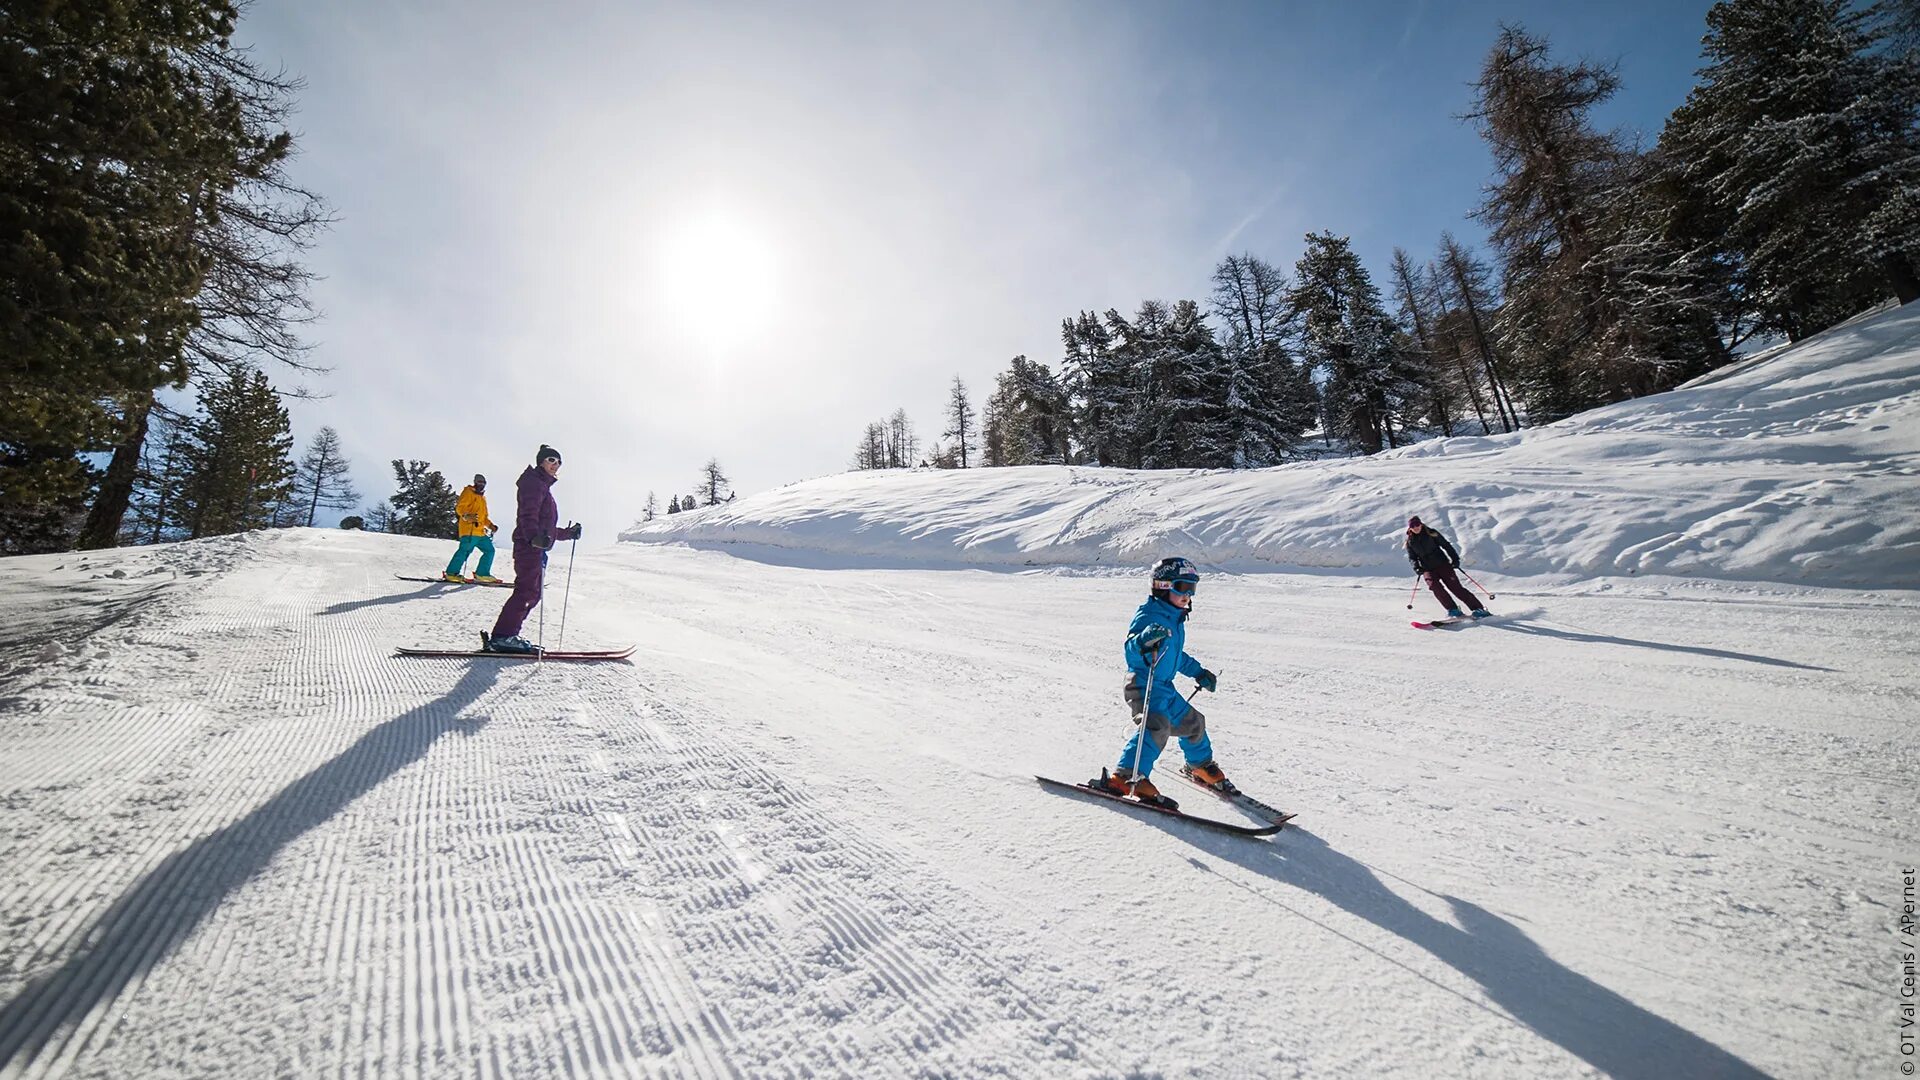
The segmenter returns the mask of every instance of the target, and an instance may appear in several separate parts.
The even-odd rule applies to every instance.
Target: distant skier
[[[537,451],[536,464],[525,469],[517,481],[516,525],[512,535],[515,584],[485,645],[490,652],[536,653],[539,649],[519,636],[525,617],[541,600],[547,551],[559,540],[578,540],[583,530],[577,522],[559,529],[558,512],[551,490],[562,463],[560,452],[544,444]]]
[[[1197,571],[1188,559],[1173,557],[1162,559],[1152,570],[1149,597],[1135,613],[1123,648],[1129,674],[1122,693],[1140,728],[1133,733],[1120,753],[1118,767],[1105,777],[1108,791],[1132,795],[1144,802],[1172,806],[1174,801],[1162,796],[1148,777],[1170,734],[1179,738],[1188,774],[1201,784],[1229,793],[1235,790],[1214,760],[1204,716],[1178,691],[1174,681],[1176,673],[1192,677],[1201,689],[1214,691],[1218,677],[1184,652],[1184,623],[1190,614],[1198,581]],[[1146,700],[1150,673],[1151,700]]]
[[[1409,518],[1405,540],[1405,550],[1416,573],[1421,574],[1433,594],[1446,610],[1447,617],[1460,618],[1464,616],[1455,601],[1466,606],[1474,618],[1484,618],[1490,615],[1478,598],[1460,583],[1457,573],[1460,564],[1458,552],[1443,535],[1424,524],[1418,516]]]
[[[480,553],[480,560],[476,568],[475,580],[482,583],[495,584],[500,582],[491,572],[495,551],[492,537],[498,528],[489,517],[485,496],[486,482],[484,475],[475,474],[472,484],[463,489],[457,503],[457,511],[459,546],[443,575],[446,580],[464,583],[464,565],[470,553],[477,549]]]

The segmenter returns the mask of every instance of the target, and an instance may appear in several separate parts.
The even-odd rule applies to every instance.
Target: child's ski
[[[1282,811],[1250,796],[1231,786],[1231,781],[1227,781],[1230,790],[1224,790],[1202,782],[1192,776],[1189,767],[1182,763],[1178,771],[1181,776],[1193,785],[1258,816],[1263,817],[1277,825],[1283,825],[1298,815]]]
[[[1263,826],[1241,825],[1188,814],[1177,809],[1145,803],[1086,784],[1075,784],[1036,775],[1036,780],[1043,785],[1182,820],[1207,828],[1242,836],[1263,837],[1282,831],[1283,822]]]

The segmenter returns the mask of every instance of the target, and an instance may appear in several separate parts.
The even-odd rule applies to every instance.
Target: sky
[[[1348,235],[1379,282],[1396,245],[1424,260],[1444,229],[1477,243],[1483,232],[1469,217],[1491,175],[1488,153],[1469,122],[1470,85],[1504,21],[1550,38],[1556,58],[1617,61],[1624,89],[1595,119],[1651,139],[1694,81],[1706,1],[1531,4],[1504,0],[1256,3],[682,4],[254,0],[237,35],[261,65],[299,77],[295,179],[322,195],[338,218],[308,255],[322,318],[308,332],[324,376],[278,380],[319,395],[290,405],[300,445],[323,423],[339,430],[365,504],[392,494],[391,458],[427,459],[459,488],[477,472],[490,476],[494,519],[510,523],[513,479],[545,442],[566,457],[556,494],[563,518],[586,523],[585,544],[604,543],[639,516],[647,496],[692,492],[702,464],[716,457],[742,495],[846,469],[864,425],[904,407],[924,442],[939,438],[948,383],[958,374],[979,403],[1015,354],[1058,366],[1060,321],[1082,310],[1134,310],[1143,299],[1205,299],[1211,269],[1225,254],[1248,252],[1290,269],[1310,230]]]

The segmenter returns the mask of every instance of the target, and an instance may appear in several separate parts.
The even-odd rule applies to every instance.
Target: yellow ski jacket
[[[488,515],[488,509],[485,497],[469,484],[461,493],[457,502],[458,534],[461,538],[472,535],[487,535],[495,526]]]

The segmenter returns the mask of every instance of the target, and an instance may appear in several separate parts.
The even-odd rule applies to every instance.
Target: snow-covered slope
[[[857,473],[810,481],[628,529],[626,541],[766,546],[816,564],[916,566],[1139,565],[1175,551],[1217,566],[1268,565],[1398,571],[1404,519],[1416,512],[1457,538],[1474,570],[1533,575],[1665,574],[1827,585],[1920,587],[1920,303],[1866,317],[1764,357],[1739,363],[1671,393],[1619,404],[1515,435],[1437,440],[1364,460],[1323,461],[1250,472],[1146,472],[1077,467]]]
[[[1912,866],[1920,598],[1907,594],[1626,579],[1501,593],[1502,621],[1429,634],[1408,629],[1400,578],[1210,574],[1187,640],[1222,680],[1203,701],[1222,762],[1250,790],[1302,815],[1268,842],[1222,836],[1040,789],[1032,773],[1080,778],[1112,760],[1123,732],[1116,642],[1138,598],[1138,581],[1091,574],[809,569],[669,547],[626,545],[581,555],[570,589],[568,644],[638,643],[635,662],[586,667],[393,658],[396,643],[460,645],[493,619],[501,592],[394,580],[441,564],[451,543],[297,529],[145,550],[0,560],[0,612],[33,612],[0,671],[0,1077],[256,1076],[697,1077],[1830,1077],[1880,1075],[1893,1068],[1900,866]]]

